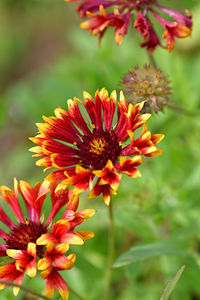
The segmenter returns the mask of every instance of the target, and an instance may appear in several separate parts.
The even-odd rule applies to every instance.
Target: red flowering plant
[[[50,297],[55,293],[55,286],[64,300],[68,299],[69,292],[67,284],[59,273],[61,271],[71,269],[75,263],[76,257],[75,253],[66,255],[69,249],[69,245],[82,245],[86,239],[93,237],[95,233],[88,231],[84,231],[74,232],[75,227],[79,225],[94,214],[95,210],[87,209],[76,212],[78,206],[79,198],[66,188],[61,191],[56,192],[57,183],[51,182],[50,189],[52,209],[45,223],[41,215],[43,203],[49,190],[49,181],[39,182],[33,187],[28,183],[21,180],[19,184],[14,178],[14,191],[5,186],[0,186],[0,198],[7,202],[17,219],[17,222],[13,222],[0,205],[0,221],[9,228],[7,231],[0,229],[0,236],[3,241],[0,246],[0,255],[7,257],[10,261],[6,265],[0,266],[0,289],[6,288],[10,282],[19,285],[13,287],[14,296],[18,294],[25,272],[30,278],[35,277],[37,270],[41,270],[41,277],[46,280],[46,285],[45,296]],[[53,219],[60,210],[66,203],[67,206],[61,219],[51,225]],[[23,212],[19,200],[20,193],[27,209],[27,218]]]
[[[186,10],[186,16],[174,10],[165,7],[158,4],[158,1],[154,0],[81,0],[66,0],[64,1],[81,2],[77,9],[77,10],[81,18],[89,17],[89,19],[81,23],[80,27],[91,31],[92,35],[99,35],[99,43],[108,26],[115,28],[115,40],[118,45],[120,45],[124,37],[127,33],[129,25],[130,24],[132,15],[134,15],[134,26],[141,35],[144,40],[140,45],[152,53],[154,52],[157,46],[161,46],[167,48],[170,53],[173,50],[175,45],[175,37],[182,38],[190,36],[192,28],[191,14]],[[155,31],[151,18],[152,16],[159,22],[164,29],[163,37],[166,41],[166,46],[162,45],[159,37]],[[170,17],[173,21],[169,21],[164,19],[158,15],[157,10],[159,10]]]
[[[43,117],[45,123],[38,123],[39,134],[30,140],[39,145],[30,149],[30,150],[37,153],[32,156],[39,157],[43,157],[36,162],[37,165],[55,169],[47,178],[49,180],[56,180],[61,181],[57,189],[69,186],[73,186],[75,195],[88,189],[90,190],[89,198],[95,197],[102,194],[106,204],[109,205],[111,194],[116,194],[121,178],[121,174],[126,174],[133,178],[142,176],[137,168],[142,162],[142,155],[149,157],[160,155],[162,151],[154,146],[163,139],[163,134],[152,134],[148,131],[145,123],[151,115],[149,113],[140,115],[144,102],[134,105],[128,104],[122,92],[120,94],[120,102],[117,102],[117,95],[115,90],[109,95],[107,89],[96,90],[95,99],[87,92],[83,92],[84,102],[76,98],[68,100],[68,111],[61,108],[55,109],[55,117]],[[138,138],[135,138],[134,133],[139,127],[143,128]],[[83,115],[79,108],[78,101],[88,114]],[[97,176],[97,182],[93,180]]]

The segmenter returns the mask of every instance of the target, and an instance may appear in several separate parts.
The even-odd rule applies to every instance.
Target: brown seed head
[[[149,65],[145,65],[143,69],[138,68],[140,67],[135,67],[132,72],[128,72],[123,78],[120,84],[123,88],[124,94],[128,95],[127,100],[131,103],[135,104],[142,101],[146,101],[144,108],[143,108],[145,112],[149,112],[153,109],[157,113],[159,111],[163,111],[164,106],[168,106],[167,105],[170,99],[171,91],[170,82],[167,77],[161,70],[154,68]]]

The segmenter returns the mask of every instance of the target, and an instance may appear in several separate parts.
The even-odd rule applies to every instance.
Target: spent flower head
[[[144,41],[141,45],[141,47],[146,47],[152,54],[158,45],[168,49],[169,53],[173,50],[175,45],[175,37],[184,38],[191,35],[192,26],[191,15],[187,9],[186,12],[186,16],[174,10],[165,7],[158,4],[159,1],[155,0],[66,0],[64,1],[77,2],[81,2],[77,9],[78,12],[81,18],[87,18],[89,19],[81,23],[80,27],[91,31],[92,35],[99,36],[99,43],[108,26],[116,29],[114,34],[116,43],[120,45],[125,35],[126,35],[133,15],[135,29],[139,32]],[[151,20],[152,16],[164,28],[163,37],[166,41],[166,46],[163,46],[158,35],[155,31]],[[170,17],[171,21],[163,19],[158,13],[159,10]]]
[[[3,241],[0,245],[0,256],[4,256],[9,261],[6,265],[0,266],[0,281],[9,281],[21,285],[25,273],[31,278],[36,276],[37,270],[41,270],[41,277],[46,280],[46,286],[45,295],[48,297],[53,296],[56,287],[64,300],[68,299],[68,288],[66,283],[59,273],[61,271],[71,269],[75,263],[76,257],[75,253],[67,254],[70,244],[78,245],[82,245],[86,239],[93,237],[95,233],[88,231],[84,231],[74,232],[75,227],[80,224],[93,215],[96,211],[88,209],[76,212],[78,206],[79,198],[66,188],[60,191],[56,192],[57,183],[52,182],[50,186],[52,209],[46,221],[42,220],[41,214],[43,203],[49,190],[49,182],[45,181],[37,184],[33,187],[27,182],[23,181],[18,182],[14,178],[14,192],[6,186],[0,186],[0,198],[9,205],[18,222],[12,220],[7,214],[4,209],[0,206],[0,221],[7,226],[8,230],[4,230],[0,229],[0,236]],[[52,220],[65,204],[68,204],[61,219],[52,224]],[[27,216],[23,213],[19,199],[20,193],[27,209]],[[13,286],[14,295],[17,296],[21,287]],[[0,289],[7,288],[6,284],[0,283]]]
[[[170,100],[171,91],[170,82],[165,74],[160,70],[149,65],[145,65],[143,69],[140,69],[137,65],[133,70],[129,72],[124,76],[120,85],[124,88],[123,91],[127,97],[129,102],[135,104],[145,100],[145,103],[143,109],[144,112],[149,112],[153,109],[156,113],[163,110]]]
[[[113,91],[110,96],[105,88],[96,91],[94,99],[88,92],[83,93],[84,102],[76,98],[68,100],[68,111],[60,108],[55,109],[55,116],[49,117],[43,117],[45,123],[38,123],[39,135],[30,139],[39,146],[29,149],[35,153],[34,157],[44,157],[35,163],[40,166],[57,169],[46,178],[49,180],[61,180],[58,189],[67,186],[74,186],[74,194],[90,189],[89,198],[96,197],[102,193],[105,203],[109,205],[111,193],[116,194],[121,178],[121,173],[134,178],[142,176],[136,167],[142,163],[142,155],[149,157],[160,155],[162,151],[154,146],[162,140],[163,134],[152,134],[148,131],[145,124],[151,115],[149,114],[140,114],[144,104],[144,102],[134,105],[128,104],[122,91],[120,94],[120,102],[117,102],[117,96],[116,91]],[[143,128],[137,139],[134,135],[134,132],[141,127]],[[96,176],[97,180],[93,187],[93,181]],[[80,104],[81,112],[78,104]]]

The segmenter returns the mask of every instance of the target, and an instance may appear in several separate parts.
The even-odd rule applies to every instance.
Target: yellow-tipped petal
[[[81,237],[73,233],[70,232],[66,234],[62,241],[62,243],[68,243],[74,245],[80,245],[84,244],[84,242],[82,238],[79,238]]]
[[[99,9],[100,13],[105,17],[107,17],[107,13],[102,4],[101,6],[100,4]]]
[[[91,231],[79,231],[78,234],[85,240],[93,238],[95,235],[95,233]]]
[[[110,96],[110,98],[116,100],[117,99],[117,95],[116,90],[113,90]]]
[[[151,114],[149,113],[145,113],[147,114],[143,114],[139,117],[145,122],[151,117]]]
[[[134,178],[138,178],[142,176],[139,170],[135,170],[137,171],[131,176],[130,177]]]
[[[56,248],[59,252],[64,254],[65,253],[69,250],[69,244],[67,243],[63,243],[58,245],[57,244]]]
[[[61,219],[57,221],[56,224],[68,226],[66,227],[70,227],[70,223],[65,219]]]
[[[164,139],[165,135],[163,134],[156,134],[152,135],[152,142],[155,144],[157,144]]]
[[[109,98],[109,96],[108,92],[106,88],[102,88],[99,92],[100,93],[98,93],[101,99],[103,99],[101,98],[105,99]]]
[[[76,254],[74,253],[71,254],[66,257],[74,264],[74,263],[76,260]]]
[[[29,244],[28,242],[27,251],[28,254],[34,256],[32,257],[36,257],[36,244],[31,242]]]
[[[163,152],[161,149],[155,149],[157,150],[153,152],[148,155],[148,156],[153,157],[161,155]]]
[[[30,148],[29,149],[30,152],[40,153],[41,151],[41,146],[35,146]]]
[[[54,295],[55,291],[55,287],[52,286],[45,289],[45,296],[48,298],[50,298]],[[39,274],[42,275],[42,274],[43,273]]]
[[[92,96],[87,92],[85,91],[83,91],[83,97],[85,101],[88,100],[93,100]]]
[[[36,161],[36,165],[39,166],[46,166],[46,158],[41,158],[43,159],[38,159],[40,160]]]
[[[45,270],[50,267],[51,267],[51,263],[52,263],[51,259],[48,257],[49,258],[45,257],[39,260],[37,266],[39,271],[40,270]]]
[[[22,253],[22,251],[21,250],[7,249],[6,252],[8,256],[14,258],[15,259],[19,259],[19,258]]]
[[[37,268],[36,261],[33,261],[31,262],[27,265],[26,270],[27,275],[31,278],[35,277],[37,272]]]
[[[103,196],[104,202],[108,207],[110,205],[111,197],[112,196],[108,195],[104,197]]]
[[[126,101],[123,91],[121,89],[120,94],[120,101],[121,103],[125,103]]]
[[[92,209],[85,209],[77,213],[79,215],[82,217],[87,218],[87,219],[93,216],[96,212],[96,210]]]
[[[13,292],[14,296],[17,296],[20,290],[20,287],[14,286],[13,288]]]

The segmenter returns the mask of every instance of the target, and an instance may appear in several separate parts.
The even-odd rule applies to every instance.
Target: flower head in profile
[[[165,74],[161,70],[154,68],[149,65],[145,65],[143,69],[138,68],[140,67],[135,67],[132,72],[128,72],[123,78],[120,84],[123,88],[124,94],[126,94],[128,98],[129,102],[135,104],[145,100],[145,104],[143,108],[143,112],[149,112],[153,109],[156,113],[163,110],[168,103],[170,99],[171,91],[170,82]]]
[[[61,181],[59,188],[67,186],[74,186],[74,194],[90,189],[90,198],[103,194],[105,204],[109,205],[111,193],[116,194],[121,178],[122,174],[126,174],[132,178],[141,176],[137,168],[142,162],[142,155],[150,157],[159,155],[163,152],[155,146],[164,136],[161,134],[152,134],[148,131],[145,124],[151,114],[139,114],[143,107],[144,103],[140,103],[135,105],[128,104],[122,92],[120,94],[120,102],[117,102],[117,96],[116,91],[113,91],[110,96],[105,88],[97,91],[94,98],[87,92],[83,92],[84,102],[76,98],[68,100],[68,111],[60,108],[55,109],[55,117],[43,117],[45,123],[37,124],[39,130],[39,134],[30,140],[39,145],[30,149],[30,150],[37,153],[32,156],[39,157],[44,157],[37,161],[36,165],[56,169],[46,178],[49,180],[56,180]],[[134,136],[134,132],[142,126],[142,130],[137,138]],[[96,176],[97,181],[93,180]]]
[[[166,41],[166,47],[170,53],[174,49],[175,43],[175,37],[182,38],[190,36],[192,28],[191,14],[187,10],[185,15],[178,12],[159,5],[157,0],[66,0],[64,1],[77,2],[81,2],[77,9],[78,12],[81,18],[88,18],[87,20],[81,23],[80,27],[91,31],[92,35],[99,37],[99,42],[108,27],[112,27],[116,30],[114,34],[116,43],[120,45],[127,32],[133,15],[134,25],[135,29],[139,32],[144,41],[141,45],[141,47],[146,47],[152,54],[158,45],[164,47],[161,42],[159,37],[155,31],[152,21],[152,16],[164,28],[163,37]],[[172,21],[168,21],[159,16],[158,12],[159,10],[170,17]]]
[[[72,268],[76,259],[76,253],[67,254],[70,244],[82,245],[86,239],[93,237],[93,232],[87,231],[74,232],[75,227],[94,214],[94,210],[88,209],[76,212],[79,200],[77,195],[73,195],[73,192],[66,188],[61,191],[55,192],[57,185],[55,182],[51,182],[50,189],[52,208],[46,222],[42,221],[41,213],[44,201],[49,190],[49,182],[45,181],[37,184],[33,187],[28,183],[21,180],[19,184],[14,178],[14,191],[5,186],[0,186],[0,197],[3,201],[0,207],[0,221],[7,226],[8,230],[4,230],[0,229],[0,236],[3,241],[0,245],[0,255],[5,257],[10,260],[6,265],[0,266],[0,281],[8,281],[16,284],[21,285],[25,273],[31,278],[36,276],[37,270],[41,270],[41,277],[46,280],[46,289],[45,294],[49,297],[53,295],[56,287],[64,300],[68,299],[68,288],[66,283],[59,273],[60,271],[67,270]],[[51,225],[53,219],[60,210],[66,203],[67,206],[61,219]],[[7,214],[3,208],[8,204],[17,220],[13,221]],[[21,207],[19,199],[20,194],[27,210],[26,218]],[[13,289],[14,295],[18,294],[20,287],[14,285]],[[0,282],[0,289],[5,289],[8,285]]]

